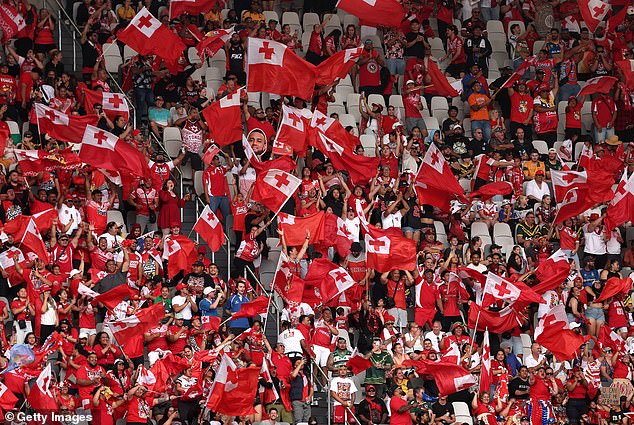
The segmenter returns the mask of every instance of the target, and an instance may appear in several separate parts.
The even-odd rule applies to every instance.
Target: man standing
[[[614,135],[614,123],[616,118],[617,108],[611,94],[607,95],[600,92],[594,99],[591,106],[594,128],[594,137],[595,143],[603,143],[610,136]]]
[[[225,307],[225,313],[231,316],[241,310],[241,305],[250,301],[248,297],[245,295],[246,289],[245,283],[241,281],[237,285],[236,293],[229,298]],[[240,318],[229,321],[229,332],[235,335],[239,335],[249,327],[249,323],[248,318]]]
[[[381,399],[376,397],[376,388],[372,385],[367,385],[365,389],[366,396],[359,404],[356,411],[359,419],[362,425],[379,424],[383,424],[387,423],[388,414],[385,402]]]
[[[338,370],[339,376],[332,379],[330,386],[330,392],[331,396],[334,400],[334,407],[333,422],[336,424],[342,424],[351,422],[352,417],[351,413],[351,409],[354,405],[355,395],[357,389],[352,379],[348,378],[348,369],[345,364],[340,366]]]
[[[205,199],[213,213],[216,213],[219,208],[222,212],[223,220],[231,214],[229,200],[229,189],[226,174],[229,171],[227,167],[220,165],[220,155],[215,155],[210,166],[203,172],[203,185],[205,192]]]

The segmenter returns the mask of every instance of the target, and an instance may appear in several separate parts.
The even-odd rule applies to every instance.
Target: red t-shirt
[[[222,166],[218,167],[211,165],[203,172],[203,185],[206,191],[209,196],[228,196],[229,190],[227,179],[225,175],[227,171],[227,168]]]
[[[515,91],[511,97],[511,108],[510,121],[518,123],[523,123],[529,117],[531,112],[533,108],[533,99],[528,93],[520,94],[519,92]]]
[[[93,224],[95,228],[95,232],[98,234],[103,234],[105,231],[107,223],[107,212],[110,207],[110,203],[108,202],[97,203],[96,201],[92,200],[85,205],[86,211],[86,217],[88,222]]]
[[[188,342],[189,332],[187,331],[182,333],[178,339],[174,342],[168,343],[170,351],[176,354],[181,354]],[[177,334],[181,330],[181,327],[174,325],[168,327],[168,334],[173,335]]]
[[[399,397],[395,396],[390,399],[390,410],[391,412],[390,425],[411,425],[412,422],[409,410],[405,410],[404,412],[400,413],[397,411],[402,407],[408,405],[408,402]]]
[[[246,231],[245,222],[245,218],[248,211],[248,208],[245,202],[243,201],[239,203],[236,201],[231,202],[231,210],[234,217],[233,229],[237,231]]]
[[[359,67],[359,79],[361,87],[368,86],[380,86],[380,66],[376,60],[379,56],[377,51],[373,50],[369,52],[363,50],[360,58],[370,58],[370,60]]]
[[[566,109],[566,122],[565,124],[566,128],[581,129],[582,122],[581,121],[581,110],[582,106],[579,102],[575,107],[569,105]]]
[[[73,269],[72,261],[73,257],[74,249],[69,241],[68,246],[64,247],[58,244],[52,248],[52,257],[53,263],[59,265],[61,273],[67,276]]]
[[[94,367],[89,366],[91,365],[86,364],[85,366],[79,369],[76,375],[78,379],[84,379],[91,380],[95,378],[105,376],[105,371],[102,366],[97,365]],[[91,393],[98,385],[91,384],[86,386],[78,385],[79,396],[81,400],[88,399],[92,399]]]
[[[601,96],[594,99],[592,103],[592,110],[593,114],[596,114],[596,119],[598,123],[601,128],[607,127],[607,124],[612,121],[612,116],[616,109],[616,105],[614,101],[610,98],[606,96]]]
[[[143,187],[138,187],[132,194],[133,200],[141,207],[136,210],[137,215],[149,216],[149,210],[155,205],[158,198],[158,193],[156,189],[152,188],[148,190]]]

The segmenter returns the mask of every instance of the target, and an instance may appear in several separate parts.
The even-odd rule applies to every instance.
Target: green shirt
[[[393,360],[390,354],[386,352],[382,352],[378,353],[372,353],[369,359],[372,362],[373,366],[366,371],[365,384],[386,384],[385,371],[391,369],[394,364]],[[384,367],[381,369],[377,368],[376,365],[381,365]]]
[[[163,303],[164,307],[166,313],[170,313],[172,310],[172,301],[170,298],[166,299],[164,299],[160,296],[156,298],[155,297],[154,304],[159,303]]]

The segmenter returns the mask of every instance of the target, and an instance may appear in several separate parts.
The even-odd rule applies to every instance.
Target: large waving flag
[[[247,91],[252,92],[266,92],[283,95],[296,96],[306,100],[312,98],[316,77],[316,67],[298,56],[284,44],[269,40],[254,38],[248,38],[247,67]]]

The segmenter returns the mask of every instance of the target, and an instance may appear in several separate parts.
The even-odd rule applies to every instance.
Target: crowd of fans
[[[12,2],[27,22],[0,62],[0,128],[9,133],[11,120],[25,131],[8,137],[1,168],[0,217],[5,225],[23,215],[36,215],[52,208],[58,213],[43,236],[51,261],[30,257],[19,263],[21,242],[1,232],[0,249],[5,255],[0,286],[1,368],[16,368],[11,348],[23,343],[36,353],[51,335],[61,336],[61,347],[47,357],[55,373],[54,395],[62,412],[92,412],[95,423],[224,424],[276,423],[447,424],[457,423],[506,424],[627,424],[633,411],[633,310],[630,294],[596,303],[609,277],[627,278],[634,266],[629,223],[606,233],[604,203],[555,227],[556,205],[550,171],[576,167],[582,148],[599,157],[612,156],[622,163],[615,180],[634,171],[634,93],[623,82],[631,78],[615,63],[633,58],[634,7],[620,1],[611,2],[613,16],[626,7],[623,20],[607,30],[604,22],[591,34],[583,24],[577,2],[544,0],[402,1],[407,14],[399,28],[368,28],[353,22],[342,26],[331,1],[255,0],[216,1],[206,14],[169,19],[169,3],[149,0],[141,3],[88,0],[67,3],[66,14],[81,31],[82,73],[70,72],[54,39],[56,21],[49,11],[24,1]],[[238,142],[221,150],[207,166],[201,156],[210,144],[201,110],[245,84],[246,41],[249,36],[280,41],[315,65],[343,49],[364,46],[348,80],[315,89],[313,100],[271,95],[265,104],[244,96],[242,117],[249,144],[260,144],[261,160],[270,160],[283,103],[341,118],[343,109],[356,120],[345,129],[361,138],[356,154],[380,157],[379,168],[367,187],[350,185],[347,171],[336,169],[324,154],[311,147],[305,158],[294,158],[302,185],[281,211],[300,217],[321,211],[341,217],[354,239],[347,257],[328,250],[329,259],[347,269],[358,285],[324,306],[285,303],[269,313],[267,330],[279,322],[279,336],[265,335],[265,322],[258,317],[229,320],[243,305],[261,295],[271,282],[258,279],[261,261],[277,262],[280,241],[296,276],[304,278],[312,260],[322,255],[312,245],[288,246],[270,211],[250,199],[257,174]],[[471,278],[452,286],[448,275],[462,267],[532,283],[534,269],[560,248],[570,257],[571,277],[543,295],[545,303],[525,308],[525,321],[510,332],[490,334],[493,380],[491,388],[474,387],[454,394],[441,394],[431,376],[417,373],[408,360],[441,360],[455,344],[460,352],[459,363],[477,378],[482,368],[482,333],[467,328],[468,311],[482,293]],[[24,175],[13,150],[26,149],[52,156],[69,146],[39,132],[33,109],[37,102],[71,115],[99,114],[99,126],[138,148],[146,156],[154,177],[122,188],[90,166]],[[227,46],[222,84],[205,83],[207,63],[186,63],[183,71],[173,74],[152,57],[135,56],[123,63],[117,80],[106,70],[102,44],[113,41],[143,5],[192,48],[210,31],[236,26]],[[165,239],[181,234],[183,209],[193,210],[195,203],[206,204],[219,216],[232,241],[230,270],[221,270],[204,244],[190,270],[168,279]],[[455,205],[451,213],[418,202],[413,179],[430,144],[436,144],[464,187],[475,190],[492,181],[510,181],[512,194]],[[210,411],[205,404],[223,352],[240,367],[269,365],[253,398],[254,415],[233,417]],[[418,246],[417,269],[379,273],[369,267],[355,202],[359,201],[371,225],[399,229]],[[572,330],[598,338],[604,327],[614,330],[625,342],[617,352],[590,339],[572,359],[560,360],[531,339],[538,319],[559,303],[564,305]],[[144,356],[129,358],[104,323],[125,318],[155,303],[163,303],[166,316],[144,335]],[[121,116],[111,119],[98,103],[86,111],[83,90],[116,91],[122,86],[134,106],[136,127]],[[183,366],[170,375],[166,392],[148,391],[139,374],[167,356],[170,351]],[[132,294],[110,311],[78,291],[80,283],[98,293],[128,284]],[[29,409],[25,401],[46,360],[28,369],[17,367],[24,388],[8,385],[19,399],[15,409]],[[322,21],[307,29],[264,17],[269,12],[318,12]],[[434,61],[461,95],[444,99],[435,92],[427,61]],[[576,97],[587,79],[610,75],[620,79],[609,93]],[[591,389],[588,365],[597,365],[602,388],[619,389],[616,402]],[[202,172],[202,190],[179,193],[184,169]],[[347,365],[355,350],[372,362],[372,368],[354,376]],[[176,128],[181,135],[181,150],[170,157],[163,143],[165,133]],[[501,36],[507,59],[493,66],[492,56]],[[506,80],[526,62],[530,65],[516,84],[504,88]],[[331,417],[311,411],[325,400],[333,403]],[[224,320],[217,331],[202,326],[208,315]],[[339,101],[351,92],[360,94],[359,105]],[[190,399],[188,390],[202,382],[201,393]],[[488,34],[492,22],[501,23],[502,33]]]

